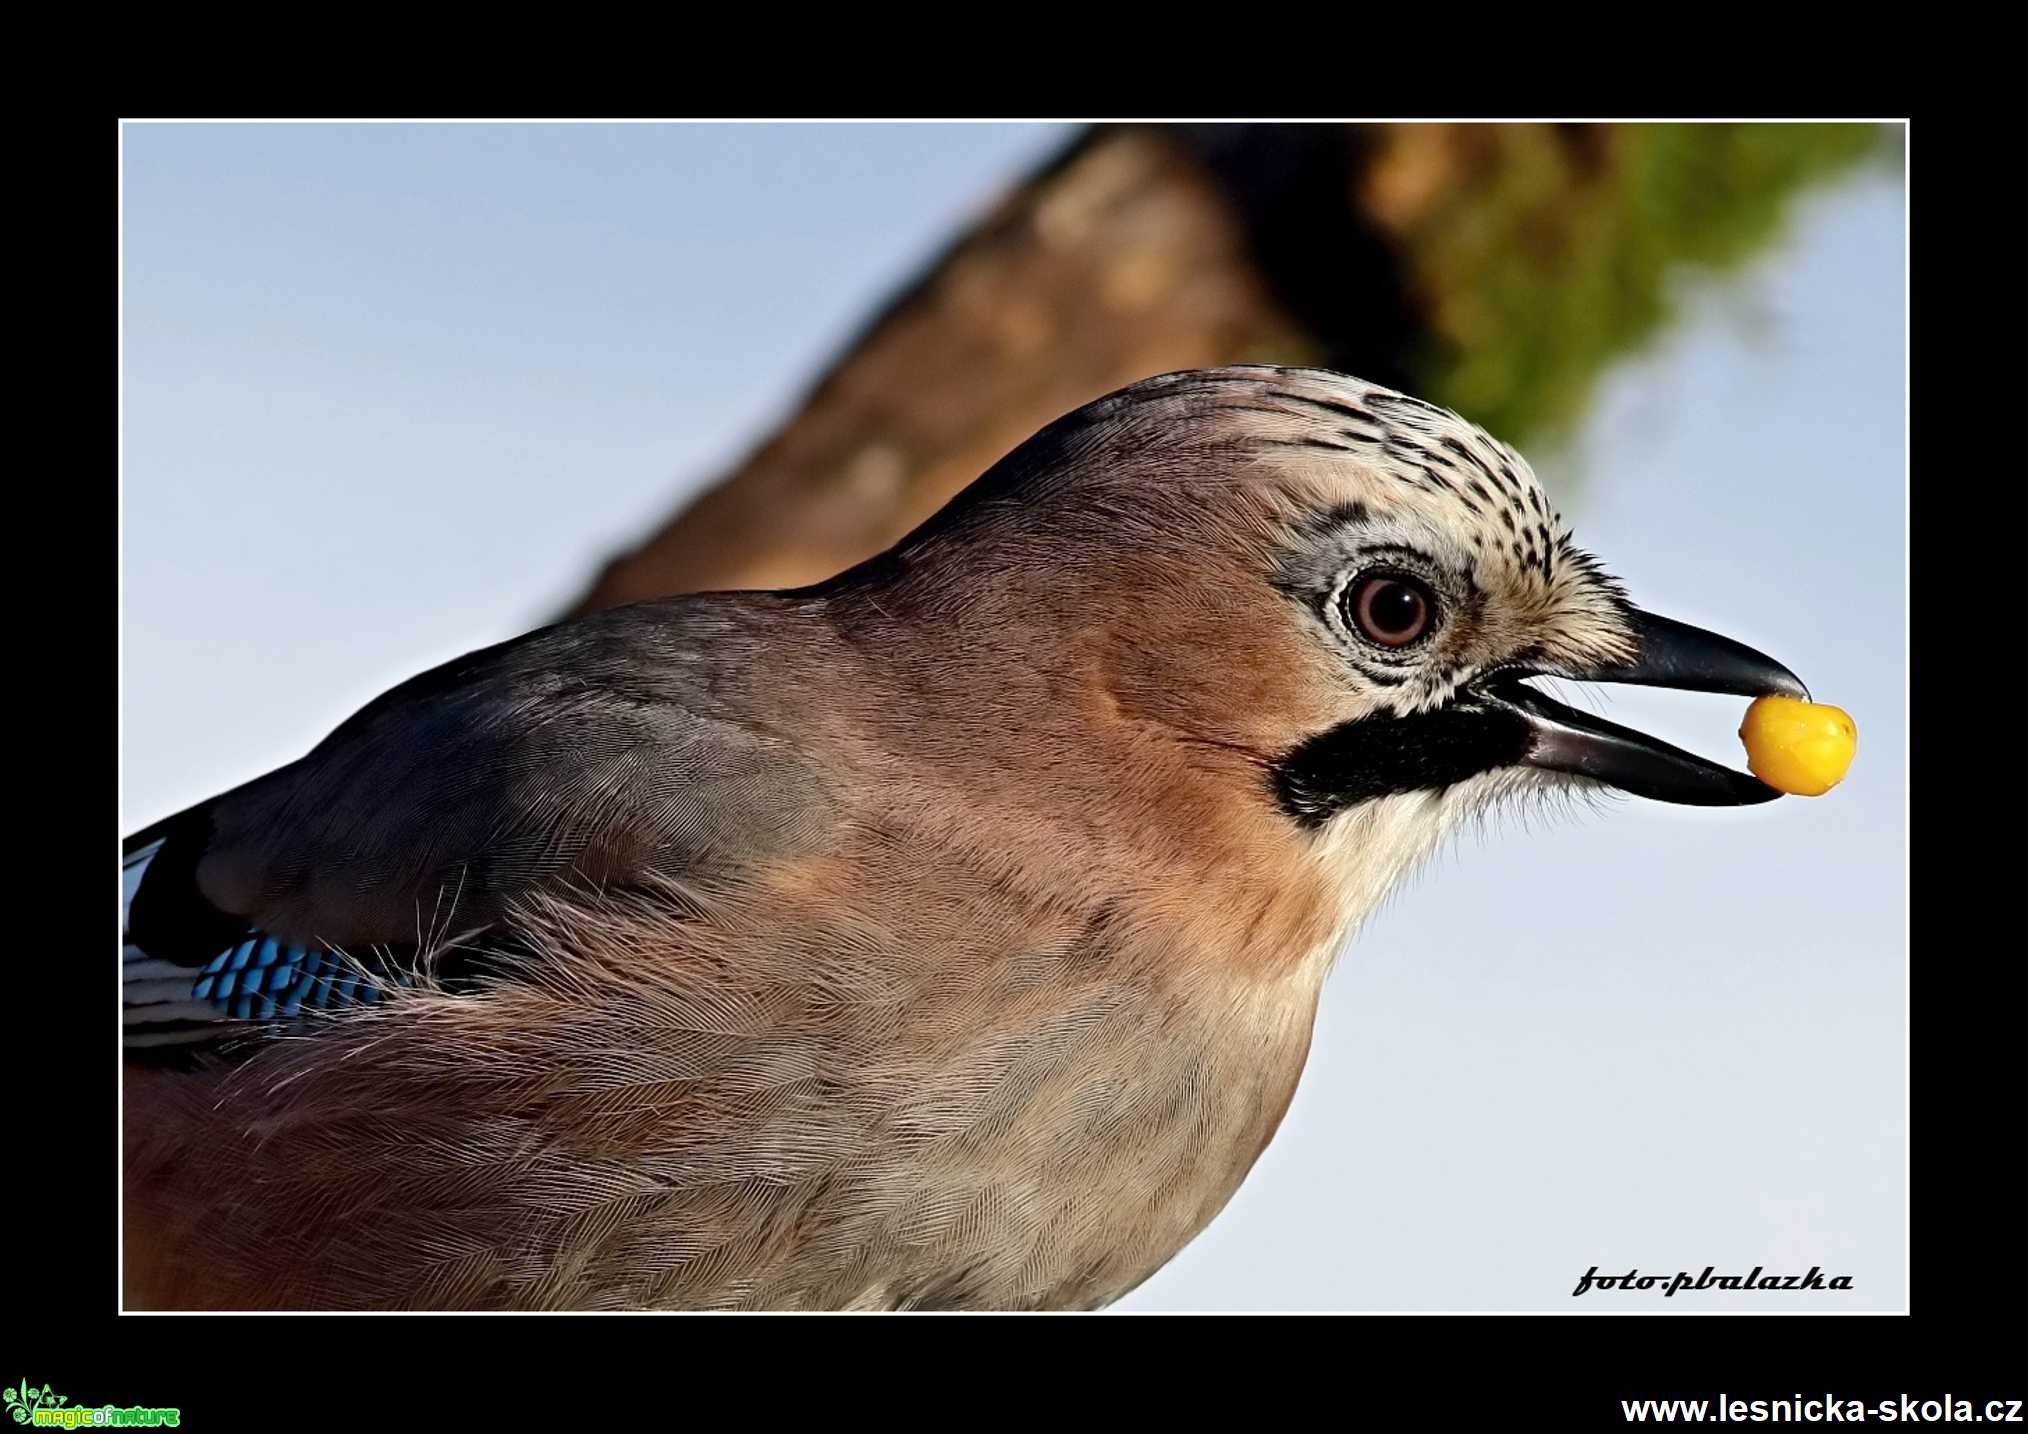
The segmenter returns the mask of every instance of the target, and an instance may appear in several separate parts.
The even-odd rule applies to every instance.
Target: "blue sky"
[[[766,433],[870,310],[1063,133],[1046,127],[782,126],[215,126],[131,126],[124,131],[124,617],[128,755],[121,819],[131,828],[301,753],[347,712],[412,671],[547,620],[605,558]]]
[[[1858,1287],[1808,1308],[1895,1308],[1905,1304],[1905,496],[1903,210],[1900,174],[1875,168],[1807,199],[1783,242],[1740,276],[1688,289],[1685,323],[1613,373],[1577,441],[1533,460],[1579,533],[1646,606],[1738,636],[1781,658],[1858,719],[1862,745],[1852,777],[1829,798],[1699,813],[1622,800],[1602,814],[1503,822],[1458,841],[1378,915],[1330,978],[1309,1071],[1281,1133],[1233,1205],[1128,1308],[1561,1309],[1584,1268],[1843,1267]],[[299,755],[366,699],[419,669],[544,621],[605,557],[763,437],[871,309],[1066,134],[1046,126],[148,126],[124,130],[122,825],[127,831]],[[1735,761],[1739,701],[1609,688],[1611,715]],[[1689,1300],[1593,1295],[1582,1308],[1683,1308]]]

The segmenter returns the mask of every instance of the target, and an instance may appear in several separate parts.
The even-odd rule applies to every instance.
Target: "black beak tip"
[[[1807,702],[1812,700],[1808,688],[1797,675],[1785,667],[1771,662],[1767,678],[1767,690],[1752,696],[1776,695],[1792,697]]]
[[[1748,774],[1734,773],[1736,779],[1727,800],[1712,803],[1716,805],[1737,806],[1760,805],[1781,798],[1785,793]]]
[[[1595,680],[1755,697],[1778,695],[1810,700],[1808,688],[1796,674],[1767,655],[1725,636],[1634,608],[1629,616],[1640,651],[1631,663],[1593,673]]]

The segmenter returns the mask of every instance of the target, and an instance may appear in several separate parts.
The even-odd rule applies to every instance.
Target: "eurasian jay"
[[[681,596],[600,612],[473,653],[394,687],[299,760],[142,831],[127,843],[124,1260],[130,1308],[1097,1308],[1136,1288],[1218,1214],[1276,1131],[1305,1062],[1321,984],[1335,956],[1392,885],[1463,819],[1501,800],[1597,784],[1668,802],[1738,806],[1778,795],[1755,779],[1553,701],[1526,683],[1534,674],[1748,695],[1804,692],[1793,673],[1744,645],[1640,611],[1571,538],[1519,454],[1446,410],[1330,372],[1250,366],[1163,375],[1100,399],[1043,429],[892,549],[813,588]]]

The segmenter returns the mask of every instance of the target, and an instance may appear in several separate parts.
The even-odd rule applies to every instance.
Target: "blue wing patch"
[[[237,1021],[269,1022],[301,1019],[306,1013],[372,1005],[382,999],[389,984],[412,985],[416,976],[379,951],[360,962],[314,945],[291,944],[261,932],[252,932],[194,972],[188,967],[157,959],[130,943],[123,946],[123,1036],[128,1046],[172,1045],[211,1039]],[[123,861],[123,901],[128,905],[159,842]]]
[[[384,994],[383,980],[411,985],[412,979],[380,962],[371,974],[360,965],[329,951],[285,944],[274,937],[256,933],[203,966],[190,988],[190,999],[211,1004],[220,1018],[261,1021],[296,1018],[305,1010],[334,1010],[377,1003]]]
[[[212,1041],[235,1032],[235,1023],[285,1023],[305,1020],[317,1013],[368,1007],[381,1002],[393,987],[414,987],[420,980],[410,948],[372,947],[352,957],[314,942],[294,944],[264,932],[247,930],[242,938],[198,968],[155,957],[128,939],[122,941],[123,1043],[130,1048],[183,1046]],[[161,843],[156,842],[123,858],[123,906],[130,908],[139,884]]]

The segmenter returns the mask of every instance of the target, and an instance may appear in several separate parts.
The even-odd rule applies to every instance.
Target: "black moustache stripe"
[[[1519,762],[1528,752],[1532,734],[1524,717],[1512,711],[1455,705],[1402,717],[1379,717],[1347,722],[1304,741],[1272,766],[1270,782],[1276,802],[1287,815],[1307,828],[1316,828],[1358,803],[1393,794],[1420,791],[1440,792],[1472,776]]]

